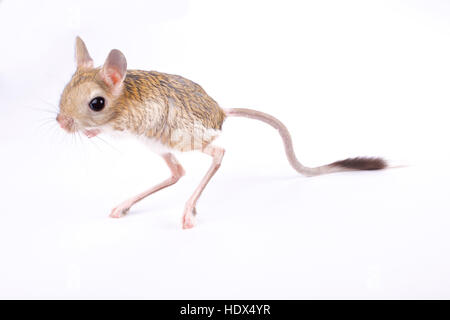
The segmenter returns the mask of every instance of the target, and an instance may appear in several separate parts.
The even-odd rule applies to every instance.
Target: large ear
[[[125,57],[118,49],[113,49],[109,54],[100,72],[100,75],[105,83],[112,89],[117,92],[121,87],[126,75],[127,66],[127,62]]]
[[[75,57],[78,69],[83,68],[93,68],[94,63],[93,62],[92,58],[90,56],[85,44],[81,38],[77,36],[76,38],[75,53]]]

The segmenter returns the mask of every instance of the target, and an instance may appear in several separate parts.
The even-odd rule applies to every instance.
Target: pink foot
[[[194,227],[194,220],[195,208],[187,207],[185,210],[183,217],[183,229],[190,229]]]
[[[109,216],[109,217],[114,218],[120,218],[124,216],[129,210],[130,209],[130,205],[127,203],[123,203],[113,209]]]

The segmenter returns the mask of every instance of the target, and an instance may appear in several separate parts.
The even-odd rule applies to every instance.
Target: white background
[[[0,5],[0,298],[252,298],[256,299],[303,298],[450,298],[450,208],[448,196],[449,172],[450,5],[448,1],[48,1],[3,1]],[[184,204],[208,168],[211,159],[195,152],[177,156],[188,173],[178,184],[141,202],[123,219],[108,219],[109,211],[121,201],[168,177],[169,172],[161,158],[134,141],[116,141],[106,137],[90,139],[65,135],[54,120],[61,91],[74,71],[74,41],[77,34],[84,39],[97,66],[102,64],[110,49],[119,48],[127,57],[129,67],[179,74],[198,82],[223,107],[250,107],[275,115],[290,128],[298,157],[306,165],[315,166],[352,156],[380,156],[410,167],[376,172],[351,172],[305,179],[288,166],[278,134],[267,125],[246,119],[227,119],[219,143],[227,151],[221,168],[200,199],[196,228],[182,231],[181,218]]]

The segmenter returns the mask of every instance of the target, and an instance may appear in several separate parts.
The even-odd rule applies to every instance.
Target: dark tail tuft
[[[356,158],[351,158],[339,161],[333,162],[330,166],[350,169],[361,170],[378,170],[383,169],[387,167],[387,162],[383,159],[374,157],[370,158],[364,157],[358,157]]]

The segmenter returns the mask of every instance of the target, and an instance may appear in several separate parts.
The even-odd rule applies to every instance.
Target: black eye
[[[89,105],[90,109],[97,112],[102,110],[105,106],[105,99],[102,97],[96,97],[90,101]]]

